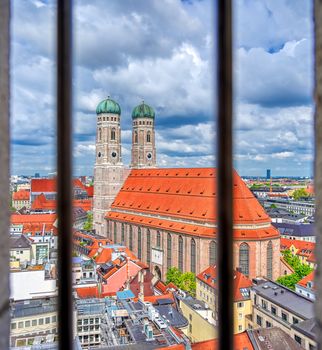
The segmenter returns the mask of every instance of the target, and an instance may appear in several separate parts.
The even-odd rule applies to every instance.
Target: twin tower
[[[97,118],[96,149],[96,155],[94,171],[94,191],[93,214],[93,225],[96,233],[106,237],[107,234],[107,226],[104,217],[128,174],[122,162],[121,149],[121,129],[120,125],[121,111],[120,105],[109,97],[99,103],[96,110]],[[155,132],[154,127],[155,111],[149,106],[143,102],[132,110],[132,153],[130,168],[156,168]]]

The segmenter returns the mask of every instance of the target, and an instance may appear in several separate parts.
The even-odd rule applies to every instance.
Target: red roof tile
[[[251,280],[244,275],[238,271],[234,270],[234,291],[233,298],[234,296],[234,301],[244,300],[250,298],[242,296],[241,289],[244,288],[249,288],[253,285],[252,284]],[[217,269],[216,265],[214,266],[210,266],[196,276],[197,278],[211,287],[215,289],[219,288],[218,287],[217,282],[218,279],[217,274]]]
[[[183,169],[138,169],[132,170],[112,204],[112,211],[107,213],[107,217],[114,220],[131,222],[143,225],[168,229],[176,232],[180,232],[203,236],[214,237],[216,233],[215,225],[217,220],[216,205],[217,192],[216,187],[216,169],[210,168],[185,168]],[[248,229],[236,231],[235,237],[248,238],[248,233],[250,238],[263,239],[275,237],[279,237],[278,231],[270,225],[271,220],[248,188],[235,171],[233,179],[234,211],[234,225],[267,224],[267,229]],[[194,221],[194,223],[181,223],[174,221],[176,219]],[[159,216],[157,217],[145,216],[146,214]],[[121,213],[126,209],[130,214]],[[214,227],[206,227],[205,222]]]
[[[30,199],[30,191],[28,190],[20,190],[16,192],[13,192],[12,196],[12,200],[16,200],[14,201],[21,200],[25,200],[25,201]]]
[[[244,333],[235,334],[234,337],[234,350],[246,350],[244,349],[250,350],[254,350],[254,348],[246,332],[242,332]],[[213,340],[209,340],[192,344],[192,346],[191,344],[192,350],[216,350],[218,347],[218,339],[211,339]]]
[[[314,278],[315,272],[313,271],[310,273],[298,282],[298,284],[306,288],[307,287],[307,283],[310,282],[314,282]],[[316,289],[314,284],[312,289]]]

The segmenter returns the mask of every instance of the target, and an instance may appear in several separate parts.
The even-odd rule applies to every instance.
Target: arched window
[[[134,133],[134,143],[138,143],[138,134],[136,130]]]
[[[183,240],[182,236],[179,236],[178,243],[178,267],[182,272],[183,270]]]
[[[141,238],[142,240],[141,233],[141,229],[142,228],[138,227],[138,235],[137,239],[138,249],[138,257],[140,260],[142,256],[140,255],[142,255],[141,246]]]
[[[133,229],[131,225],[130,224],[129,231],[129,248],[132,252],[133,248]]]
[[[159,231],[157,231],[157,244],[156,242],[157,247],[161,247],[161,235]]]
[[[112,128],[111,131],[111,140],[115,140],[116,133],[115,132],[115,128]]]
[[[151,142],[151,134],[149,130],[147,133],[146,140],[147,142]]]
[[[125,236],[124,223],[122,223],[121,230],[121,243],[124,244],[125,242]]]
[[[215,265],[217,260],[217,243],[215,241],[211,241],[209,247],[209,265]]]
[[[267,247],[267,278],[272,279],[273,261],[273,250],[272,243],[273,242],[269,241]]]
[[[114,224],[114,243],[117,243],[117,225],[115,221]]]
[[[151,248],[151,236],[150,231],[151,230],[147,229],[146,240],[147,238],[146,252],[146,256],[147,256],[146,260],[148,264],[150,263],[151,251],[150,246]]]
[[[102,131],[100,127],[98,131],[99,133],[99,141],[103,140],[102,139]]]
[[[190,269],[191,267],[191,272],[195,273],[196,271],[196,244],[194,239],[191,239],[191,264]]]
[[[172,238],[170,233],[168,233],[167,236],[167,269],[171,268],[171,264],[172,264],[171,260],[172,248]]]
[[[242,273],[247,276],[249,275],[249,248],[248,244],[244,243],[242,243],[239,248],[239,266]]]

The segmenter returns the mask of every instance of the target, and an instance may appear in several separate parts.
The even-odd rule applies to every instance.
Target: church
[[[121,154],[121,130],[120,126],[121,110],[120,105],[109,97],[97,105],[96,156],[94,174],[93,224],[97,234],[107,237],[115,243],[124,244],[158,276],[164,279],[168,268],[175,266],[184,272],[190,271],[198,274],[209,266],[216,264],[217,242],[217,221],[216,198],[216,168],[158,168],[156,164],[155,129],[155,111],[143,102],[132,110],[132,154],[130,170],[123,165]],[[270,218],[239,176],[235,170],[233,177],[234,217],[234,267],[250,278],[265,277],[275,280],[280,274],[280,234],[272,225]]]

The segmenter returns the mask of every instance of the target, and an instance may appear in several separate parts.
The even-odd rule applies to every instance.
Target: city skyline
[[[216,112],[211,100],[215,94],[212,88],[212,63],[213,51],[211,7],[209,1],[170,1],[163,7],[156,1],[145,3],[92,1],[89,5],[79,0],[75,9],[74,128],[74,156],[75,174],[93,174],[95,145],[96,105],[109,95],[122,105],[122,152],[124,163],[129,165],[131,138],[131,110],[143,99],[156,110],[156,144],[158,149],[157,160],[160,167],[198,167],[212,166],[215,161],[212,148],[215,138],[213,117]],[[236,1],[235,28],[235,79],[236,83],[235,124],[235,165],[241,175],[264,175],[267,168],[272,168],[272,175],[312,175],[313,146],[312,142],[313,120],[312,89],[312,25],[310,5],[299,2],[263,2],[255,4],[247,1]],[[55,171],[54,88],[54,6],[51,1],[36,1],[25,3],[15,1],[13,5],[12,80],[13,84],[11,104],[12,118],[12,174],[48,173]]]

